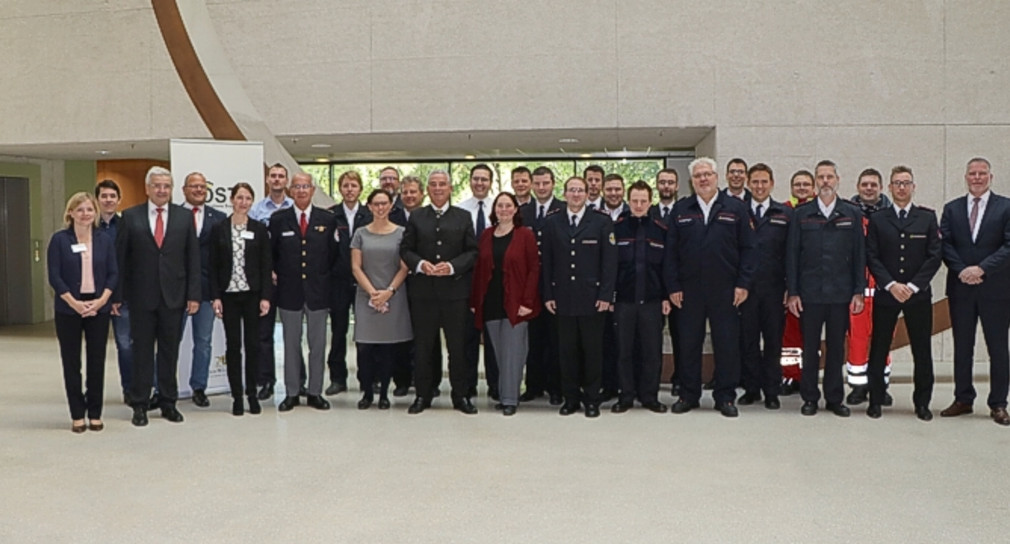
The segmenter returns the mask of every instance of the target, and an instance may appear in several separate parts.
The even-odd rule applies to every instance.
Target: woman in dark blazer
[[[471,309],[475,314],[475,324],[478,329],[485,328],[494,347],[500,370],[499,383],[500,403],[497,407],[507,416],[515,414],[518,403],[519,390],[528,349],[527,322],[538,314],[540,306],[538,287],[540,268],[536,238],[532,230],[523,227],[518,202],[512,193],[502,192],[495,198],[490,218],[493,228],[485,229],[479,241],[477,262],[474,269],[470,303]]]
[[[212,305],[216,316],[223,319],[226,341],[226,364],[229,383],[233,399],[233,415],[240,416],[244,414],[243,391],[242,356],[243,337],[245,348],[245,393],[248,399],[250,413],[259,414],[261,410],[256,394],[257,362],[259,358],[259,317],[266,315],[269,310],[273,285],[271,277],[272,260],[267,229],[263,224],[247,217],[254,200],[254,191],[248,183],[239,182],[231,190],[232,215],[226,220],[215,224],[211,236],[210,266],[209,270]]]
[[[96,200],[90,193],[78,192],[68,200],[64,217],[65,228],[53,234],[47,252],[49,282],[55,292],[55,325],[62,360],[64,383],[73,422],[71,430],[76,433],[84,432],[87,427],[98,432],[104,428],[101,418],[104,390],[104,371],[110,316],[109,300],[118,280],[118,273],[114,241],[103,232],[98,230],[98,208]],[[82,333],[86,344],[86,391],[82,392],[81,363],[81,343]]]

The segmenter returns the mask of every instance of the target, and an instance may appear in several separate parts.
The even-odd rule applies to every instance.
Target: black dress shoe
[[[1010,415],[1004,407],[996,407],[991,409],[990,416],[993,421],[1000,425],[1005,426],[1010,426]]]
[[[620,401],[616,403],[611,407],[611,412],[619,414],[624,413],[630,410],[633,406],[633,402],[626,402]]]
[[[132,424],[139,427],[146,426],[148,423],[148,418],[146,413],[146,409],[142,406],[135,406],[133,409]]]
[[[657,401],[643,403],[643,407],[654,413],[667,413],[667,406]]]
[[[537,399],[543,396],[543,392],[538,393],[531,390],[528,390],[520,395],[519,400],[522,402],[529,402]]]
[[[416,397],[412,404],[408,409],[408,414],[419,414],[423,412],[427,408],[431,407],[431,401],[424,399],[421,397]]]
[[[183,415],[173,406],[171,407],[166,407],[161,409],[161,416],[162,418],[174,423],[180,423],[184,421]]]
[[[330,410],[330,403],[326,399],[321,396],[313,395],[307,395],[307,405],[311,407],[315,408],[319,410]]]
[[[613,399],[618,398],[619,394],[618,390],[612,389],[603,389],[600,398],[601,402],[606,402]]]
[[[772,410],[776,410],[780,409],[781,405],[778,397],[770,396],[765,399],[764,404],[767,409]]]
[[[271,399],[274,395],[274,388],[273,384],[266,384],[261,387],[257,395],[259,400],[267,400]]]
[[[499,392],[497,388],[490,388],[489,391],[489,396],[492,400],[496,401],[500,401],[500,396]]]
[[[780,396],[790,396],[799,392],[799,385],[792,380],[788,380],[783,382],[781,386]]]
[[[472,403],[468,397],[464,397],[453,401],[453,408],[467,415],[474,415],[478,413],[477,409]]]
[[[506,416],[510,416],[515,415],[516,411],[517,411],[517,407],[513,405],[507,405],[502,408],[502,413]]]
[[[846,403],[852,405],[858,405],[868,400],[868,386],[864,385],[857,385],[852,387],[850,394],[846,398]]]
[[[885,406],[889,407],[893,405],[893,398],[889,393],[885,391],[883,400],[882,405]]]
[[[259,401],[255,395],[248,395],[249,413],[252,414],[260,414],[262,410]]]
[[[393,391],[393,396],[398,398],[403,397],[407,395],[409,391],[409,386],[396,386]]]
[[[588,418],[595,418],[600,416],[600,412],[598,404],[587,404],[585,410],[585,416]]]
[[[358,401],[357,406],[358,410],[365,410],[369,408],[372,404],[373,400],[371,397],[364,397]]]
[[[244,415],[244,403],[241,397],[233,399],[233,403],[232,414],[236,416],[240,416]]]
[[[873,419],[878,419],[882,416],[882,412],[881,405],[875,404],[871,402],[868,406],[866,410],[866,415]]]
[[[713,378],[708,382],[703,384],[703,390],[714,390],[715,386],[715,379]]]
[[[812,401],[805,401],[801,408],[801,414],[805,416],[812,416],[817,414],[818,408],[817,403]]]
[[[300,405],[300,400],[298,396],[287,396],[278,406],[278,411],[282,412],[286,412],[292,410],[296,406]]]
[[[686,413],[701,405],[697,402],[689,402],[682,398],[676,401],[670,408],[670,412],[676,414],[681,414]]]
[[[732,418],[739,417],[738,408],[731,402],[725,402],[723,403],[719,403],[715,405],[715,410],[719,411],[721,415],[725,417]]]
[[[344,384],[340,384],[333,382],[327,387],[324,393],[325,395],[330,396],[336,395],[343,392],[347,392],[347,386]]]
[[[390,400],[386,396],[381,396],[378,403],[378,408],[381,410],[386,410],[390,409],[391,405]]]
[[[929,408],[925,406],[917,406],[915,409],[915,413],[917,418],[923,421],[930,421],[933,419],[933,415]]]
[[[851,412],[847,406],[843,404],[832,404],[828,403],[825,407],[828,411],[832,412],[835,415],[841,417],[849,417]]]
[[[194,404],[199,407],[209,407],[210,405],[209,399],[207,397],[204,390],[194,390],[192,398]]]
[[[553,393],[549,397],[549,405],[554,406],[559,406],[563,403],[563,399],[562,395]]]
[[[160,408],[161,402],[161,396],[156,392],[149,398],[147,410],[155,410]]]
[[[566,416],[571,415],[579,411],[580,407],[579,403],[571,404],[565,403],[559,411],[559,415]]]
[[[305,385],[301,385],[299,389],[298,397],[307,397],[308,393]]]
[[[747,392],[740,396],[741,397],[737,400],[737,404],[742,405],[751,405],[761,400],[761,394],[758,392]]]

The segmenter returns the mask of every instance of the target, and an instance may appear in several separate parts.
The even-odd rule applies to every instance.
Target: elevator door
[[[31,323],[32,318],[31,281],[31,269],[32,255],[30,235],[29,192],[29,181],[25,178],[0,177],[0,325],[25,324]]]

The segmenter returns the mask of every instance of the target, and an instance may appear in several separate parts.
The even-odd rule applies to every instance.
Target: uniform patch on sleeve
[[[615,245],[615,235],[612,233],[610,233],[609,236],[609,242],[612,246]]]

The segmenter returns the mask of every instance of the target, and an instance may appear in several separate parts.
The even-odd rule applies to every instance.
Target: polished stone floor
[[[701,409],[686,415],[656,415],[640,410],[588,420],[580,415],[563,418],[543,401],[521,406],[516,417],[504,418],[481,396],[477,417],[450,411],[446,394],[421,416],[407,416],[408,398],[394,400],[393,410],[358,412],[356,391],[330,398],[334,409],[323,413],[303,406],[283,415],[268,405],[261,416],[232,417],[229,399],[216,395],[207,410],[180,401],[186,422],[175,425],[153,416],[148,428],[134,429],[120,398],[113,348],[108,359],[105,431],[71,434],[52,323],[37,326],[0,328],[0,543],[355,542],[802,542],[806,543],[911,542],[1004,543],[1010,538],[1007,505],[1010,471],[1004,463],[1010,450],[1010,430],[991,423],[981,400],[973,416],[922,423],[912,414],[908,381],[891,386],[897,402],[880,420],[869,420],[859,407],[848,420],[824,413],[802,418],[797,397],[786,397],[779,412],[743,406],[738,420],[722,418],[705,398]],[[952,399],[948,367],[947,378],[936,385],[933,406],[936,413]],[[985,378],[979,377],[980,399],[988,392]]]

